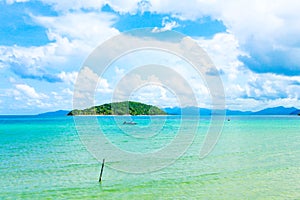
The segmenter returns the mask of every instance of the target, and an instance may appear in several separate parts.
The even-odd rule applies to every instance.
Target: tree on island
[[[76,109],[69,112],[68,114],[69,116],[80,115],[166,115],[166,112],[155,106],[150,105],[141,103],[139,102],[127,101],[123,101],[125,102],[117,102],[109,103],[97,106],[94,106],[86,109],[80,110]]]

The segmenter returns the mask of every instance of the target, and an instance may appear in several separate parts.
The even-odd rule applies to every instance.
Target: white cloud
[[[11,89],[7,90],[7,98],[13,97],[11,98],[15,99],[6,106],[10,110],[16,110],[16,113],[23,113],[23,110],[33,110],[37,108],[52,108],[50,107],[54,105],[51,103],[49,103],[49,96],[41,92],[37,92],[34,88],[26,84],[15,84],[15,89]],[[22,103],[17,103],[17,102],[21,102]],[[20,109],[22,110],[17,110]]]
[[[56,100],[63,100],[63,97],[56,92],[51,92],[51,96]]]
[[[154,66],[152,67],[145,67],[137,68],[131,71],[122,78],[114,88],[114,92],[113,97],[114,101],[124,101],[132,98],[136,100],[141,100],[142,102],[155,104],[163,106],[176,106],[179,104],[182,106],[188,106],[195,105],[194,96],[198,95],[193,92],[193,85],[189,85],[188,77],[183,77],[175,70],[171,68],[162,68],[158,66]],[[178,99],[181,102],[177,102]]]
[[[115,0],[74,0],[70,1],[52,0],[41,0],[43,3],[48,4],[53,6],[55,10],[64,12],[85,9],[93,9],[97,10],[101,9],[103,5],[108,4],[116,11],[122,13],[136,13],[137,9],[140,8],[146,8],[144,7],[139,6],[140,1],[142,0],[127,0],[123,1]]]
[[[24,96],[32,99],[43,99],[48,98],[48,96],[42,93],[37,93],[35,89],[32,87],[26,84],[16,84],[15,86],[17,90],[15,90],[15,94],[20,95],[26,95]]]
[[[83,12],[79,11],[77,12],[70,12],[60,16],[53,16],[49,17],[41,16],[32,16],[33,20],[37,23],[47,28],[48,30],[48,35],[50,40],[54,40],[65,39],[75,42],[74,45],[78,44],[83,45],[79,48],[84,48],[87,46],[92,49],[105,40],[119,33],[117,29],[113,28],[112,25],[117,19],[116,15],[98,12]],[[78,51],[79,49],[75,49]]]
[[[153,85],[149,84],[151,85],[146,85],[133,92],[130,96],[130,100],[138,101],[149,104],[156,105],[159,107],[171,107],[180,106],[180,103],[174,94],[166,88],[159,85]]]
[[[298,71],[299,55],[300,27],[299,22],[300,14],[298,10],[300,2],[289,0],[285,1],[279,0],[275,2],[270,0],[262,1],[226,1],[215,0],[211,1],[195,0],[187,2],[176,0],[150,0],[142,9],[158,13],[170,14],[181,19],[199,20],[204,16],[210,16],[214,19],[221,20],[227,27],[227,32],[214,35],[211,39],[196,38],[201,46],[206,50],[219,70],[225,73],[221,76],[224,83],[229,108],[241,108],[246,105],[252,109],[256,109],[278,104],[291,105],[299,105],[299,76],[281,76],[268,73],[260,74],[248,70],[238,58],[242,55],[254,56],[254,54],[258,57],[262,55],[269,59],[268,55],[277,50],[285,53],[282,57],[273,55],[274,58],[290,60],[297,64],[291,70]],[[98,44],[120,32],[111,26],[119,19],[113,14],[98,12],[106,2],[119,13],[136,13],[141,7],[138,0],[116,1],[78,0],[72,1],[42,0],[43,3],[52,5],[58,12],[59,16],[40,16],[30,15],[34,22],[46,28],[50,42],[42,47],[0,46],[0,68],[14,68],[15,73],[24,78],[46,79],[57,78],[69,84],[73,84],[77,75],[73,68],[79,68],[85,58]],[[32,86],[17,83],[13,92],[16,98],[26,97],[39,100],[42,106],[41,100],[46,98],[43,94],[36,91]],[[197,94],[207,95],[207,90],[203,84],[197,84],[199,80],[189,79],[189,83],[193,85]],[[108,79],[103,79],[98,90],[105,94],[113,91]],[[162,22],[163,28],[156,31],[170,30],[179,25],[165,17]],[[124,69],[116,68],[115,71],[121,78],[124,74]],[[87,71],[87,76],[92,79],[85,87],[89,87],[95,76]],[[180,72],[187,78],[192,76],[182,68]],[[65,89],[62,93],[72,95],[71,89]],[[20,2],[25,0],[7,0],[7,3]],[[166,98],[164,91],[160,90],[161,99]],[[11,80],[11,84],[15,84],[17,80]],[[170,65],[174,65],[173,61],[168,61]],[[83,8],[90,11],[82,11]]]
[[[74,0],[70,1],[52,0],[40,0],[44,3],[52,6],[55,10],[63,12],[74,11],[78,11],[82,9],[90,9],[97,10],[102,9],[103,5],[108,4],[116,11],[122,13],[136,13],[136,12],[139,8],[144,9],[146,5],[142,6],[142,4],[140,4],[141,0],[126,0],[122,1],[116,0]],[[11,1],[15,1],[13,0],[8,0]]]
[[[117,65],[115,68],[115,72],[117,77],[122,77],[124,74],[125,70],[121,68],[120,69]]]
[[[147,9],[153,12],[168,14],[184,19],[198,20],[204,16],[210,16],[214,19],[222,20],[222,21],[239,42],[241,46],[251,53],[259,61],[268,63],[268,59],[263,59],[264,54],[266,58],[267,53],[280,53],[282,60],[288,62],[292,56],[295,61],[290,63],[295,65],[294,68],[285,66],[287,70],[295,70],[300,71],[298,55],[300,51],[297,44],[300,38],[299,34],[300,28],[298,19],[300,14],[297,9],[300,3],[293,0],[286,1],[280,0],[275,3],[271,0],[261,1],[256,0],[251,2],[243,1],[238,2],[231,0],[225,2],[218,0],[211,1],[197,0],[193,0],[188,3],[177,0],[170,0],[160,1],[156,0],[142,1],[137,0],[133,1],[129,0],[125,1],[113,1],[79,0],[68,2],[53,0],[43,0],[44,3],[52,5],[59,10],[63,11],[64,15],[57,17],[34,17],[39,23],[48,28],[49,38],[56,40],[60,38],[64,40],[72,38],[71,41],[74,49],[80,44],[82,49],[88,48],[88,43],[95,44],[96,38],[105,33],[108,33],[105,37],[113,35],[110,28],[105,30],[103,27],[110,27],[111,21],[116,20],[115,16],[107,14],[93,12],[87,13],[82,12],[79,10],[89,8],[99,10],[106,2],[115,10],[122,13],[136,13],[138,9],[145,9],[142,5],[146,5]],[[169,30],[179,25],[174,22],[163,22],[164,26],[163,30]],[[84,37],[86,43],[80,43],[76,44],[75,40],[82,41]],[[277,69],[268,66],[271,71],[276,72]],[[103,21],[108,23],[102,27]],[[119,32],[114,29],[114,33]],[[76,12],[68,12],[71,10]]]
[[[54,59],[51,61],[55,62],[59,61],[59,58],[55,59],[52,56],[54,51],[57,46],[54,44],[47,44],[49,45],[38,47],[30,47],[10,46],[0,46],[0,52],[1,52],[0,56],[0,60],[4,63],[6,63],[5,67],[8,67],[10,63],[14,63],[26,65],[30,66],[36,64],[38,65],[41,64],[41,58],[45,58],[47,62],[47,60]]]
[[[212,39],[208,39],[200,38],[197,41],[200,46],[206,51],[213,62],[218,69],[223,71],[227,74],[230,81],[233,81],[238,78],[238,76],[241,70],[241,66],[244,65],[238,59],[238,57],[245,54],[244,52],[240,50],[238,41],[233,34],[229,33],[217,33]]]
[[[68,88],[64,88],[62,91],[62,93],[67,94],[69,96],[73,96],[73,91]]]
[[[43,3],[48,4],[53,6],[55,10],[65,12],[74,10],[87,9],[99,9],[103,6],[106,1],[107,0],[74,0],[70,1],[52,0],[41,0]]]
[[[101,78],[99,78],[97,86],[97,92],[99,92],[103,95],[105,93],[112,93],[113,91],[109,84],[107,79]]]
[[[48,88],[46,93],[37,90],[33,87],[27,84],[23,83],[24,84],[14,84],[14,89],[8,89],[4,90],[4,96],[3,94],[4,99],[3,102],[5,106],[6,104],[7,110],[3,112],[10,112],[19,114],[40,113],[42,109],[45,111],[63,109],[71,109],[72,101],[72,93],[70,89],[66,88],[62,90],[56,90],[54,91]]]
[[[181,19],[190,19],[194,20],[200,17],[204,16],[213,11],[213,6],[216,1],[204,1],[190,0],[188,3],[184,1],[176,0],[166,0],[162,1],[158,0],[149,0],[150,4],[152,5],[150,9],[152,12],[165,13],[171,13],[171,15],[179,17]]]
[[[63,55],[58,54],[57,51],[60,47],[59,48],[60,44],[56,43],[50,43],[44,46],[34,47],[7,46],[0,46],[0,59],[5,65],[4,67],[13,71],[17,75],[22,78],[27,78],[41,80],[45,80],[51,82],[55,82],[60,81],[56,74],[53,73],[53,71],[59,71],[60,67],[65,66],[65,62],[69,62],[67,58]]]
[[[171,21],[170,22],[169,17],[164,17],[162,21],[162,26],[164,27],[160,28],[156,27],[152,29],[154,30],[151,31],[156,32],[160,32],[169,31],[173,29],[174,28],[178,27],[180,25],[175,21]]]
[[[137,9],[139,8],[138,3],[141,1],[139,0],[127,0],[123,1],[115,0],[108,0],[110,1],[105,1],[116,11],[122,13],[136,13]]]
[[[257,110],[268,107],[286,105],[299,105],[295,99],[299,99],[300,95],[299,76],[293,76],[293,77],[268,73],[263,73],[259,74],[254,72],[243,66],[243,64],[238,60],[238,56],[245,55],[245,52],[241,51],[237,38],[231,33],[220,33],[209,39],[198,38],[199,45],[205,49],[215,64],[218,69],[223,71],[222,78],[226,96],[227,106],[231,109],[241,109],[245,110],[246,105],[247,109]],[[286,104],[280,104],[284,102]]]
[[[79,73],[77,78],[76,83],[74,86],[73,105],[76,109],[82,108],[86,108],[91,106],[94,105],[94,99],[95,93],[97,89],[97,85],[99,78],[99,77],[93,70],[86,66],[84,67],[83,67]]]
[[[78,12],[68,12],[60,16],[55,16],[47,17],[30,15],[34,22],[46,28],[51,42],[43,46],[34,47],[6,46],[0,46],[0,59],[1,67],[9,68],[16,74],[22,78],[27,78],[31,79],[44,80],[50,82],[56,82],[65,81],[69,83],[73,83],[76,75],[75,72],[69,72],[75,68],[79,68],[83,61],[92,50],[99,44],[114,35],[119,34],[116,29],[111,27],[116,18],[114,15],[95,12],[89,12],[85,13],[80,11]],[[62,71],[59,73],[56,71]]]
[[[299,100],[300,94],[300,82],[299,84],[300,77],[289,77],[280,75],[268,74],[254,74],[249,71],[250,74],[241,76],[241,79],[244,79],[244,82],[239,84],[234,83],[228,83],[226,86],[227,102],[228,108],[233,109],[254,110],[258,110],[269,107],[282,106],[290,107],[294,106],[299,108],[300,106]]]
[[[72,72],[68,73],[63,71],[62,72],[58,74],[59,79],[60,78],[65,82],[73,85],[75,82],[77,78],[78,74],[78,72]]]
[[[188,3],[180,0],[167,0],[163,1],[157,0],[149,0],[152,12],[165,13],[170,13],[182,18],[185,19],[197,20],[205,16],[212,16],[213,18],[222,20],[231,32],[232,30],[234,34],[238,34],[238,38],[243,35],[247,36],[254,35],[260,36],[266,38],[269,36],[272,38],[279,36],[277,31],[288,33],[289,30],[296,30],[292,32],[299,32],[299,26],[290,26],[291,24],[297,25],[300,13],[298,11],[300,2],[292,0],[279,0],[275,2],[271,0],[260,1],[256,0],[250,2],[244,0],[240,1],[230,0],[226,1],[216,0],[211,1],[201,0],[193,0]],[[289,29],[282,30],[280,29],[284,26]]]
[[[27,2],[31,0],[6,0],[6,3],[9,4],[18,3],[23,2]]]
[[[171,13],[178,17],[183,19],[200,20],[204,16],[209,16],[215,19],[221,20],[227,28],[228,32],[232,33],[239,42],[242,49],[249,53],[250,59],[244,58],[243,61],[251,69],[259,73],[268,72],[291,75],[300,74],[300,59],[299,55],[300,49],[299,45],[300,35],[300,23],[298,19],[300,18],[300,12],[296,9],[300,7],[300,2],[292,0],[279,0],[275,2],[270,0],[262,1],[257,0],[253,1],[238,1],[233,0],[223,1],[219,0],[211,1],[199,1],[193,0],[188,3],[176,0],[168,0],[164,1],[150,0],[152,12],[165,13]]]
[[[95,72],[90,68],[86,66],[81,69],[81,70],[78,74],[78,76],[76,82],[77,85],[76,89],[80,91],[94,92],[99,78],[98,74]]]

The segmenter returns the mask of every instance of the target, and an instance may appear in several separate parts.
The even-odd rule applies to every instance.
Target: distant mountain
[[[58,111],[48,112],[39,114],[36,116],[50,117],[61,116],[65,116],[70,112],[66,110],[59,110]]]
[[[249,111],[230,110],[226,109],[226,115],[295,115],[300,114],[300,110],[296,108],[292,107],[293,108],[287,108],[280,106],[281,107],[277,107],[264,109],[260,111],[255,112]],[[164,108],[164,110],[167,114],[174,115],[178,115],[182,114],[189,115],[199,115],[197,114],[204,115],[211,115],[212,111],[209,109],[194,107],[186,107],[184,108],[174,107],[172,108]]]
[[[169,115],[180,115],[181,113],[181,108],[177,107],[171,107],[173,108],[167,107],[162,109]]]
[[[68,115],[120,115],[166,115],[166,112],[155,106],[145,104],[138,102],[129,101],[126,101],[122,102],[117,102],[109,103],[97,106],[95,106],[81,110],[73,110],[68,113]]]
[[[297,111],[294,111],[290,114],[293,115],[300,115],[300,110],[295,110]]]
[[[172,108],[164,108],[164,111],[169,114],[172,115],[179,115],[183,114],[188,115],[202,115],[207,116],[205,115],[210,115],[212,114],[212,110],[204,108],[192,107],[186,107],[182,108],[178,107],[174,107]],[[249,111],[246,112],[234,110],[226,110],[226,114],[229,115],[248,115],[253,113]],[[218,113],[218,110],[217,111]]]
[[[250,111],[246,111],[232,110],[226,110],[226,115],[250,115],[254,113]]]
[[[291,108],[286,108],[282,106],[277,107],[264,109],[260,111],[252,113],[255,115],[291,115],[295,113],[295,114],[300,112],[300,110],[297,109],[293,107]]]
[[[180,114],[189,115],[211,115],[211,110],[205,108],[191,107],[186,107],[182,108],[178,107],[174,107],[172,108],[165,108],[163,109],[167,114],[172,115],[182,115]]]

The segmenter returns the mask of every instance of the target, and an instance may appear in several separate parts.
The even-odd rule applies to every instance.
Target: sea
[[[211,149],[207,155],[200,157],[200,151],[213,124],[210,116],[190,116],[183,118],[179,116],[136,116],[129,119],[137,124],[123,124],[128,118],[113,116],[44,117],[34,116],[0,116],[0,199],[300,199],[300,116],[225,116],[220,134],[216,137]],[[99,179],[103,160],[105,158],[101,183]]]

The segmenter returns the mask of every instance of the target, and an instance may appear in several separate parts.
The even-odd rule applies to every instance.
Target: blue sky
[[[123,32],[138,28],[150,27],[161,31],[174,30],[189,36],[199,44],[208,54],[217,68],[223,81],[226,97],[226,106],[231,109],[250,110],[257,110],[269,107],[282,106],[300,108],[300,26],[299,22],[300,14],[297,9],[300,3],[291,0],[287,1],[280,0],[275,3],[271,0],[246,2],[226,1],[199,1],[193,0],[186,2],[174,0],[159,1],[155,0],[135,0],[121,1],[107,0],[103,1],[89,0],[64,1],[54,0],[1,0],[0,8],[0,114],[31,114],[62,109],[72,109],[72,101],[74,85],[78,73],[89,54],[99,45],[110,38]],[[117,77],[123,75],[128,69],[131,56],[115,63],[112,67],[100,81],[96,103],[102,103],[108,101],[113,92]],[[133,95],[139,100],[163,106],[175,106],[174,96],[169,92],[161,88],[146,86]],[[201,80],[193,80],[191,72],[184,72],[183,63],[174,59],[165,59],[161,58],[163,64],[177,67],[192,83],[195,91],[199,91],[199,105],[209,108],[209,102],[200,96],[205,94],[205,89]],[[137,56],[143,57],[145,62],[156,54],[145,52]]]

